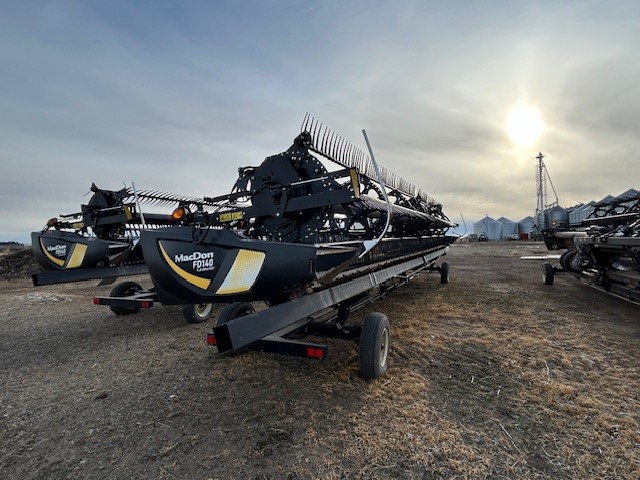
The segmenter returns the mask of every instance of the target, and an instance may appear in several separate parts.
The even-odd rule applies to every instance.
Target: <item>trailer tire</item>
[[[223,308],[218,317],[216,322],[216,326],[220,326],[229,322],[235,319],[255,312],[255,310],[251,303],[245,302],[235,302],[227,305]]]
[[[388,319],[384,314],[377,312],[373,312],[367,316],[362,326],[359,345],[359,360],[360,372],[363,377],[368,380],[377,378],[385,374],[388,368],[388,361],[390,345],[390,328]]]
[[[449,265],[447,262],[443,262],[440,267],[440,270],[439,268],[441,278],[440,283],[443,284],[448,284],[449,282]]]
[[[212,315],[213,311],[213,303],[200,303],[196,304],[188,305],[182,308],[182,312],[185,319],[187,323],[192,324],[198,324],[204,322],[209,319]]]
[[[560,263],[563,269],[568,272],[572,272],[573,270],[571,267],[571,263],[578,253],[577,251],[570,251],[563,255],[562,255],[560,259]]]
[[[109,296],[113,297],[126,297],[143,290],[140,284],[130,281],[118,283],[111,291]],[[109,306],[110,310],[116,315],[120,316],[138,313],[142,307]]]
[[[542,266],[542,276],[543,284],[546,285],[553,285],[554,278],[555,272],[553,265],[549,263],[544,263]]]

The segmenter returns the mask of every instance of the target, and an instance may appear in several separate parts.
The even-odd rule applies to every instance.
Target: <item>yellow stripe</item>
[[[161,242],[158,242],[161,252],[165,260],[169,266],[173,271],[187,282],[206,291],[211,283],[210,279],[205,278],[194,275],[186,271],[180,267],[171,259],[162,246]]]
[[[266,254],[263,252],[240,249],[231,268],[224,281],[216,293],[218,295],[226,295],[246,292],[252,288],[261,270]]]
[[[355,168],[351,168],[350,170],[350,174],[352,186],[353,189],[355,194],[355,198],[360,198],[360,189],[359,180],[356,169]]]
[[[65,264],[63,259],[59,259],[50,254],[47,250],[46,247],[43,242],[40,238],[40,242],[42,249],[43,252],[48,259],[55,264],[61,267]]]
[[[79,267],[82,263],[84,259],[87,249],[87,245],[81,244],[73,244],[70,258],[68,260],[66,267],[70,269]]]

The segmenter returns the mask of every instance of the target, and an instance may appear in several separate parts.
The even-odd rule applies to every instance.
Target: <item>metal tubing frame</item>
[[[114,279],[121,276],[139,275],[148,273],[148,267],[144,264],[129,265],[112,267],[97,268],[75,269],[52,271],[45,271],[32,274],[32,281],[34,286],[38,286],[77,282],[88,280],[107,279]],[[101,284],[105,285],[113,282],[104,282]]]
[[[444,247],[440,249],[396,265],[370,273],[336,286],[273,306],[265,310],[235,319],[225,324],[218,326],[213,329],[216,339],[219,353],[224,353],[246,347],[299,321],[360,294],[412,269],[428,266],[434,263],[448,251],[450,247]]]
[[[119,306],[127,308],[136,307],[142,307],[142,302],[149,305],[142,308],[151,308],[158,300],[157,293],[152,289],[150,290],[145,290],[139,291],[134,294],[124,297],[100,296],[94,297],[93,302],[96,305],[111,306]]]

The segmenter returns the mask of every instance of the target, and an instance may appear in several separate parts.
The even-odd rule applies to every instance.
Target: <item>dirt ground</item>
[[[512,242],[453,245],[446,259],[451,265],[451,284],[441,286],[438,275],[424,275],[352,316],[356,322],[373,310],[385,312],[391,320],[392,344],[389,373],[376,381],[365,382],[358,374],[356,345],[331,340],[329,358],[322,362],[251,352],[220,358],[204,339],[211,324],[186,325],[177,307],[158,306],[135,315],[117,317],[106,307],[92,306],[92,296],[110,291],[91,282],[34,288],[27,276],[3,273],[0,282],[0,478],[310,479],[571,478],[625,479],[640,478],[640,308],[587,287],[572,277],[558,275],[553,286],[543,286],[539,272],[543,259],[521,260],[520,256],[548,254],[541,243]]]

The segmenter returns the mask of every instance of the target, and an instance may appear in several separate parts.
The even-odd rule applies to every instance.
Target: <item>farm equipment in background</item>
[[[180,219],[173,218],[172,214],[142,213],[141,205],[158,207],[177,206],[194,211],[208,206],[207,201],[203,199],[147,190],[136,191],[133,185],[119,190],[105,190],[92,184],[90,188],[92,195],[88,203],[81,205],[81,211],[50,219],[42,230],[31,234],[34,257],[43,271],[32,274],[33,286],[38,286],[98,279],[101,285],[110,285],[118,277],[148,273],[139,241],[140,231],[180,224]],[[113,297],[135,297],[145,301],[144,305],[152,305],[155,298],[153,291],[146,291],[136,282],[124,282],[115,286],[111,293]],[[182,310],[188,323],[200,323],[211,310],[211,306],[197,304]],[[140,307],[112,306],[112,311],[118,315],[136,313]]]
[[[549,250],[567,249],[560,257],[560,269],[547,262],[542,267],[542,280],[545,285],[552,285],[556,273],[567,272],[583,280],[589,285],[634,303],[640,304],[640,194],[633,197],[598,203],[591,214],[584,220],[578,228],[561,227],[542,231],[544,240]]]
[[[326,355],[327,347],[292,339],[309,334],[352,339],[360,343],[361,371],[366,378],[374,378],[385,372],[389,342],[389,324],[384,314],[374,314],[362,325],[345,326],[349,313],[382,296],[426,269],[440,272],[442,284],[448,282],[448,264],[435,265],[456,238],[445,234],[454,225],[443,213],[441,205],[405,180],[377,165],[364,131],[370,157],[307,115],[299,134],[285,152],[266,158],[259,166],[239,168],[239,177],[230,194],[204,199],[211,208],[194,210],[183,204],[174,211],[173,218],[180,218],[180,225],[141,231],[140,244],[159,301],[164,304],[197,304],[226,303],[209,338],[221,353],[247,348],[320,359]],[[251,302],[264,301],[268,308],[258,312]],[[97,297],[95,303],[113,302],[109,298]],[[132,305],[123,298],[118,305]]]

